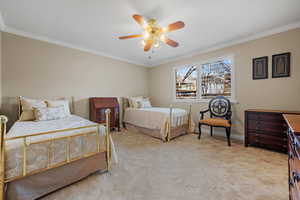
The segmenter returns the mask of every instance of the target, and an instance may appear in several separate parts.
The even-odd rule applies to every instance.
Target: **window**
[[[175,68],[175,85],[176,83],[175,99],[178,100],[182,99],[185,100],[197,100],[210,99],[216,96],[222,95],[234,100],[234,88],[233,90],[234,82],[234,72],[233,57],[227,57],[225,58],[215,59],[205,62],[198,64],[192,65],[188,65],[180,67]]]
[[[198,74],[196,66],[191,66],[189,67],[183,67],[175,70],[176,82],[176,98],[179,99],[196,99],[197,97],[197,80]]]

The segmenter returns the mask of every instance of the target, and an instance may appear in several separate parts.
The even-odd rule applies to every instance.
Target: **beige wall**
[[[76,113],[88,118],[88,103],[87,98],[91,96],[125,96],[146,95],[150,94],[153,104],[159,106],[167,106],[171,104],[181,107],[187,108],[189,103],[177,103],[172,101],[172,78],[171,73],[174,66],[197,63],[205,60],[234,53],[236,70],[236,94],[238,103],[233,105],[233,119],[234,127],[233,131],[236,137],[241,137],[243,132],[244,109],[253,108],[300,110],[300,28],[290,31],[226,48],[180,60],[149,69],[80,51],[22,37],[2,32],[2,62],[2,82],[2,93],[3,111],[13,122],[16,115],[15,97],[20,95],[34,97],[74,96],[76,101]],[[271,79],[271,55],[284,52],[291,52],[291,78]],[[269,79],[261,80],[252,80],[252,58],[269,55]],[[193,103],[193,117],[196,122],[199,110],[207,107],[207,103]]]
[[[222,49],[202,54],[163,65],[150,69],[149,73],[150,95],[152,100],[155,105],[166,106],[173,104],[178,106],[187,107],[187,103],[176,103],[172,102],[172,78],[171,73],[174,66],[197,63],[207,59],[214,58],[230,54],[234,54],[235,58],[236,76],[236,94],[238,103],[233,105],[233,122],[234,124],[233,131],[236,137],[242,138],[243,132],[244,110],[254,108],[279,109],[300,110],[300,28],[282,33]],[[283,53],[286,52],[291,52],[291,77],[287,78],[282,78],[272,79],[271,76],[272,69],[271,62],[273,54]],[[252,80],[252,58],[269,55],[269,79],[259,80]],[[193,116],[194,120],[198,120],[198,114],[200,109],[207,108],[207,103],[193,103]]]
[[[118,97],[123,96],[148,95],[148,82],[147,69],[143,67],[80,51],[40,41],[22,37],[6,33],[2,33],[2,48],[3,52],[2,56],[3,60],[2,71],[3,107],[11,122],[15,120],[16,112],[15,97],[19,95],[33,97],[49,97],[74,96],[76,101],[75,113],[88,118],[88,97],[94,96],[105,97],[116,96]]]
[[[2,112],[2,75],[1,77],[2,71],[2,33],[0,29],[0,115]]]

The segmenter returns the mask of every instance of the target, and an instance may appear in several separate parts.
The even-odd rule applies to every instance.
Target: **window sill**
[[[210,99],[173,99],[173,102],[178,103],[209,103]],[[238,104],[239,102],[235,99],[229,99],[232,104]]]

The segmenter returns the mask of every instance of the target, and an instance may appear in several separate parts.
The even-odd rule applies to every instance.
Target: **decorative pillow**
[[[34,121],[35,119],[34,115],[33,110],[28,110],[26,111],[22,111],[20,118],[19,116],[19,121]]]
[[[71,115],[69,105],[69,101],[67,100],[46,100],[47,106],[50,107],[55,107],[62,106],[64,107],[64,111],[66,116],[70,116]]]
[[[47,107],[47,104],[42,100],[33,99],[22,97],[20,97],[20,100],[22,108],[22,113],[19,120],[22,121],[31,121],[35,120],[35,117],[33,112],[33,108],[43,108]]]
[[[139,106],[138,102],[143,100],[143,97],[141,96],[139,97],[133,97],[129,98],[129,101],[130,107],[134,108],[138,108]]]
[[[34,113],[36,121],[40,121],[53,120],[60,119],[68,117],[68,115],[66,114],[64,106],[59,106],[57,107],[52,107],[38,108],[34,108]]]
[[[145,98],[141,101],[138,101],[138,108],[151,108],[152,106],[150,102],[149,98]]]

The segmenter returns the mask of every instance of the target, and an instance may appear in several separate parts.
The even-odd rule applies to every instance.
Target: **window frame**
[[[231,95],[228,99],[233,103],[237,103],[236,96],[236,78],[235,61],[234,56],[235,55],[232,54],[228,55],[211,58],[197,62],[189,64],[185,64],[178,66],[173,67],[172,72],[172,94],[173,102],[188,102],[186,103],[193,102],[208,102],[211,100],[209,99],[205,99],[201,98],[201,67],[202,65],[220,60],[226,59],[230,59],[232,61],[231,78]],[[183,68],[193,66],[191,65],[196,65],[197,67],[197,77],[198,75],[197,82],[197,93],[196,98],[192,99],[193,98],[180,99],[176,98],[176,70]]]

